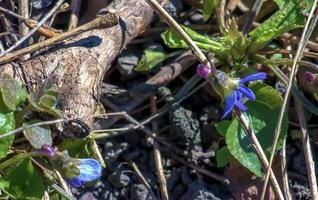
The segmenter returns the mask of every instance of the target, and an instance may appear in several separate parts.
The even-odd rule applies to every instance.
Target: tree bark
[[[153,14],[152,8],[143,0],[114,0],[105,10],[117,13],[120,17],[120,24],[111,28],[92,30],[79,35],[62,43],[58,44],[36,56],[26,61],[21,62],[17,65],[13,63],[0,66],[0,75],[9,74],[19,80],[26,84],[27,88],[31,91],[38,93],[44,88],[49,86],[59,92],[60,96],[58,107],[64,113],[64,117],[81,117],[85,123],[90,126],[92,125],[92,120],[91,116],[95,113],[96,105],[100,96],[100,84],[105,74],[109,69],[112,62],[131,40],[140,34],[151,21]]]

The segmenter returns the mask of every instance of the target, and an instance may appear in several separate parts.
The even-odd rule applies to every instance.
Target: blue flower
[[[228,92],[225,98],[225,108],[224,112],[222,116],[222,119],[226,118],[231,112],[234,108],[235,107],[243,111],[247,110],[247,108],[242,102],[243,97],[245,97],[250,100],[255,100],[255,96],[253,92],[247,86],[243,85],[251,81],[259,80],[263,80],[267,78],[267,74],[263,72],[259,72],[261,73],[256,73],[237,80],[234,80],[235,85],[236,83],[236,88],[233,88],[229,94]]]
[[[263,72],[253,74],[245,77],[241,79],[231,78],[225,73],[219,70],[217,70],[213,78],[211,74],[211,68],[206,65],[200,64],[197,68],[197,74],[202,77],[208,80],[211,84],[215,91],[221,96],[222,100],[225,100],[225,109],[221,119],[223,119],[227,117],[235,107],[243,111],[247,110],[247,107],[242,103],[243,97],[245,97],[250,100],[255,100],[255,96],[253,92],[247,87],[243,84],[253,81],[258,80],[263,80],[267,78],[267,74]]]
[[[71,186],[76,187],[80,187],[83,183],[93,181],[97,179],[101,176],[102,170],[102,168],[98,161],[97,161],[94,159],[79,159],[80,161],[79,165],[77,166],[80,172],[78,176],[75,177],[68,180],[68,182]]]

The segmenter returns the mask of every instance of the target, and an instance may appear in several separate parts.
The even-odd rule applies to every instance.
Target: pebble
[[[190,16],[190,21],[196,24],[205,24],[204,20],[203,19],[203,14],[198,12]]]
[[[139,200],[150,200],[154,199],[149,193],[149,192],[146,187],[142,184],[136,184],[132,185],[132,186],[130,190],[130,199]]]
[[[117,171],[110,175],[108,177],[109,182],[116,188],[120,189],[124,187],[127,187],[129,184],[131,180],[130,177],[123,172],[118,170],[119,171]]]
[[[122,77],[122,79],[127,80],[129,80],[135,78],[137,74],[134,70],[138,63],[142,52],[139,48],[128,48],[119,55],[117,61],[117,68]]]

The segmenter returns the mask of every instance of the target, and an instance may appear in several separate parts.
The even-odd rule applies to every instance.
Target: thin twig
[[[226,185],[227,185],[231,182],[225,177],[212,172],[209,170],[207,170],[196,165],[188,162],[184,160],[178,156],[172,153],[171,152],[172,157],[183,164],[189,167],[202,174],[212,178],[216,180],[218,180],[222,183]]]
[[[162,198],[164,200],[169,200],[169,197],[167,188],[167,184],[163,169],[161,155],[158,142],[156,141],[154,141],[153,148],[157,173],[159,180]],[[156,113],[157,111],[156,102],[156,98],[153,94],[150,98],[150,106],[152,114]],[[152,123],[152,128],[154,132],[154,133],[156,137],[156,132],[157,134],[159,130],[158,125],[155,120]]]
[[[286,199],[287,200],[293,200],[291,192],[289,185],[288,176],[287,168],[286,157],[286,139],[285,139],[282,145],[281,152],[281,161],[282,165],[281,168],[282,176],[283,189]]]
[[[103,27],[104,28],[108,28],[118,24],[119,18],[120,17],[116,14],[112,13],[107,13],[106,15],[102,16],[100,16],[90,22],[72,30],[49,39],[43,41],[22,49],[16,51],[12,53],[8,53],[8,54],[2,57],[0,57],[0,64],[3,64],[11,61],[20,57],[21,56],[38,50],[52,45],[62,41],[71,37],[90,30]]]
[[[220,10],[218,14],[219,14],[218,19],[219,17],[219,23],[220,23],[219,25],[222,31],[221,33],[226,34],[224,33],[228,32],[228,28],[230,28],[226,25],[228,25],[225,20],[227,16],[226,15],[226,0],[221,0],[220,2],[220,6],[216,6],[219,7],[215,9],[219,10],[218,9]]]
[[[72,0],[72,13],[70,18],[69,27],[68,25],[68,30],[71,30],[77,27],[79,19],[79,14],[81,6],[82,0]]]
[[[55,175],[56,175],[56,177],[61,186],[64,190],[65,191],[66,191],[69,196],[73,197],[71,190],[66,182],[59,171],[57,170],[53,170]]]
[[[26,18],[28,18],[29,11],[28,7],[29,5],[29,1],[27,0],[19,0],[18,3],[18,13],[22,16]],[[29,29],[24,23],[23,20],[19,20],[19,37],[22,38],[28,33]],[[22,47],[24,47],[28,46],[28,41],[25,41],[22,45]],[[23,59],[28,59],[28,57],[26,54]]]
[[[295,99],[296,106],[296,110],[300,127],[301,134],[305,159],[308,177],[309,177],[309,185],[311,190],[312,198],[313,199],[318,199],[317,182],[315,170],[315,164],[313,160],[313,157],[311,149],[310,140],[307,130],[307,126],[305,118],[304,111],[302,105],[299,101],[300,100]]]
[[[269,179],[271,168],[273,162],[277,144],[281,130],[281,127],[287,104],[289,99],[289,95],[292,87],[297,68],[297,63],[301,57],[305,46],[308,40],[305,40],[307,36],[307,31],[309,27],[312,18],[315,10],[316,9],[318,0],[315,0],[307,20],[304,28],[302,34],[299,46],[298,46],[296,54],[293,61],[292,69],[290,74],[288,83],[285,95],[284,96],[283,103],[280,112],[277,125],[275,131],[274,139],[272,144],[271,153],[269,161],[269,165],[267,169],[264,183],[261,198],[261,200],[263,200],[265,196],[267,186]]]
[[[131,163],[130,161],[132,167],[137,175],[140,179],[144,185],[150,193],[153,199],[156,200],[158,199],[155,194],[151,188],[151,187],[147,181],[142,174],[138,167],[135,163],[131,161]]]
[[[243,34],[245,34],[246,35],[250,30],[253,24],[253,22],[259,11],[264,1],[265,0],[256,0],[254,3],[252,10],[243,29]]]
[[[27,26],[30,28],[34,28],[37,26],[38,22],[32,19],[29,19],[29,18],[15,13],[5,8],[1,7],[0,6],[0,10],[5,13],[9,15],[13,16],[19,19],[19,21],[24,22],[26,26]],[[45,25],[43,25],[36,31],[39,33],[43,35],[48,38],[56,36],[60,34],[58,31],[52,28],[50,28]],[[20,0],[23,2],[24,2],[24,0]]]
[[[0,139],[7,137],[11,135],[13,135],[23,131],[26,129],[31,128],[38,126],[51,125],[64,122],[71,121],[77,119],[81,119],[79,118],[61,118],[63,119],[58,119],[49,121],[45,121],[32,124],[24,126],[21,127],[6,133],[0,135]],[[114,112],[116,113],[111,113],[103,114],[104,117],[104,115],[106,116],[119,115],[123,115],[123,113],[121,112]],[[93,116],[91,117],[95,117],[97,116]]]
[[[33,29],[26,35],[22,38],[18,40],[15,44],[0,54],[0,57],[2,57],[7,54],[11,52],[18,47],[25,41],[30,37],[46,22],[55,12],[60,6],[63,2],[65,0],[58,0],[56,4],[54,6],[43,18],[37,25],[34,29]]]

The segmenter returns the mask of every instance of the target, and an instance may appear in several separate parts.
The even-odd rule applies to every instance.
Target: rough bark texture
[[[60,93],[60,108],[63,112],[65,117],[84,117],[84,122],[91,126],[91,119],[86,117],[95,113],[96,103],[100,97],[99,87],[104,75],[110,67],[112,62],[118,54],[131,40],[144,30],[151,20],[153,15],[153,9],[143,0],[115,0],[106,8],[110,12],[115,12],[121,17],[120,24],[111,28],[88,31],[53,47],[35,57],[23,62],[18,66],[11,63],[6,65],[0,66],[1,74],[8,73],[25,83],[30,90],[38,92],[45,86],[46,88],[49,84]]]

